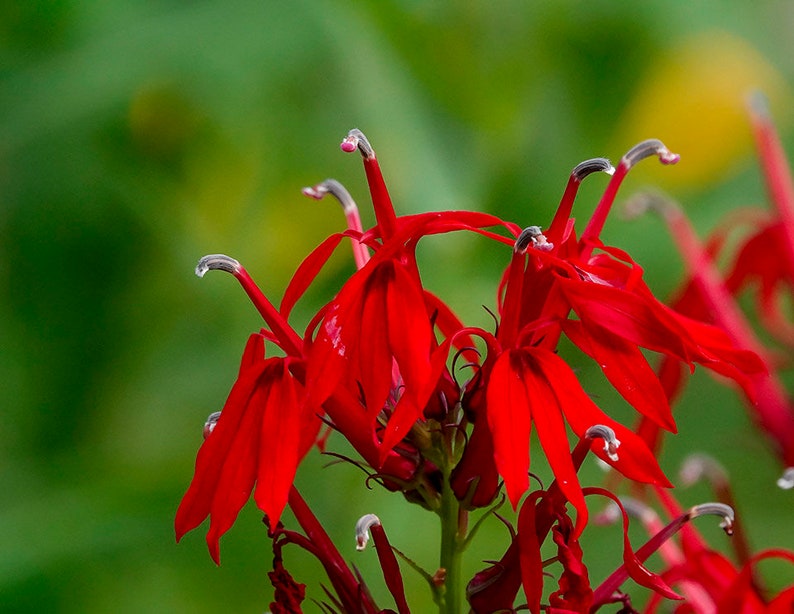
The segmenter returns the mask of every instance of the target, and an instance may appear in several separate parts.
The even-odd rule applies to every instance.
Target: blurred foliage
[[[300,188],[333,175],[365,203],[366,191],[359,160],[339,153],[337,142],[354,125],[365,130],[377,149],[396,204],[404,212],[455,207],[484,209],[524,225],[548,221],[572,165],[595,154],[617,157],[634,141],[654,135],[685,155],[678,168],[642,171],[628,181],[627,192],[651,178],[684,202],[702,233],[728,209],[765,200],[742,109],[746,89],[759,86],[772,97],[790,151],[794,151],[790,128],[794,11],[787,2],[572,2],[429,3],[406,0],[260,2],[232,1],[9,0],[0,6],[0,325],[3,428],[0,451],[0,608],[5,612],[264,611],[269,600],[270,544],[251,505],[223,541],[223,566],[212,566],[199,531],[173,544],[173,512],[190,478],[204,418],[221,405],[232,383],[246,335],[261,323],[232,279],[214,275],[200,283],[190,273],[199,255],[223,251],[243,261],[268,294],[277,300],[299,260],[328,233],[343,226],[339,210],[301,197]],[[781,545],[781,530],[790,523],[790,496],[760,488],[774,480],[777,468],[732,394],[700,374],[679,411],[681,434],[670,441],[663,464],[670,472],[688,451],[706,449],[730,468],[756,546]],[[353,552],[352,526],[363,513],[378,512],[394,543],[430,570],[433,566],[435,520],[389,496],[365,490],[359,471],[312,456],[297,478],[342,551],[364,570],[377,594],[384,594],[371,553]],[[444,295],[469,319],[486,318],[479,304],[490,304],[506,255],[481,240],[453,237],[423,245],[424,256],[450,264],[428,269],[427,285]],[[658,221],[611,222],[606,238],[634,254],[663,295],[675,285],[681,268]],[[596,581],[617,565],[616,533],[594,527],[585,537],[601,555],[588,560]],[[332,293],[352,263],[341,253],[296,318],[296,325]],[[496,525],[469,558],[469,569],[501,554],[507,533]],[[293,575],[317,588],[320,569],[294,552]],[[582,218],[604,185],[595,181],[582,191]],[[416,575],[405,573],[420,612],[426,592]],[[710,497],[706,490],[679,495],[688,505]],[[583,369],[582,379],[597,391],[599,378]]]

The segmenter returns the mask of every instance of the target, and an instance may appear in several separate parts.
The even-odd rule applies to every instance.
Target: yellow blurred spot
[[[663,184],[690,187],[710,183],[723,177],[740,159],[751,151],[752,143],[747,110],[747,97],[754,89],[765,93],[773,112],[791,97],[781,75],[753,48],[744,40],[732,34],[712,31],[671,46],[669,55],[661,58],[643,78],[619,125],[622,129],[618,148],[625,149],[641,140],[652,137],[661,139],[671,150],[681,154],[681,162],[673,169],[661,169],[659,165],[645,164],[642,171],[657,181],[663,176]]]

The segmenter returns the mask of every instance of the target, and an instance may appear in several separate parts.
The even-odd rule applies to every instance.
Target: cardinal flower
[[[178,509],[175,522],[178,539],[210,516],[210,526],[207,541],[212,558],[219,564],[219,539],[233,524],[240,510],[253,492],[257,505],[272,518],[279,519],[284,508],[299,460],[313,444],[321,423],[315,414],[307,413],[302,402],[303,389],[290,371],[295,362],[288,358],[264,358],[264,336],[257,334],[251,336],[243,356],[240,373],[218,420],[207,427],[207,436],[198,454],[194,478]]]
[[[642,352],[642,348],[666,355],[690,367],[697,363],[741,381],[747,372],[763,372],[763,364],[752,351],[737,349],[724,331],[676,313],[657,300],[642,279],[642,270],[624,251],[601,244],[598,236],[623,178],[635,163],[654,154],[667,164],[678,160],[660,141],[650,139],[631,149],[621,160],[580,240],[576,238],[570,212],[578,186],[589,173],[614,170],[605,159],[588,160],[574,168],[559,209],[546,235],[537,227],[528,227],[515,241],[512,261],[504,274],[499,329],[492,345],[496,357],[489,355],[486,412],[496,462],[514,508],[527,488],[527,478],[530,428],[534,426],[554,474],[580,515],[576,524],[577,536],[588,514],[570,459],[565,428],[566,420],[580,438],[588,427],[608,420],[581,389],[571,368],[554,353],[561,334],[567,335],[583,352],[595,360],[613,386],[638,412],[666,430],[676,430],[662,385]],[[646,461],[644,466],[623,463],[619,469],[633,471],[633,478],[660,484],[667,483],[651,456],[639,441],[620,449]]]

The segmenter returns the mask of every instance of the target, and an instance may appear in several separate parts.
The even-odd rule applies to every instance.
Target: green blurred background
[[[259,513],[250,504],[222,543],[223,566],[216,568],[205,551],[202,527],[174,545],[173,514],[190,478],[205,416],[220,408],[233,381],[245,339],[261,322],[232,278],[217,273],[200,282],[191,272],[199,256],[220,251],[240,259],[275,302],[307,250],[345,222],[336,206],[302,198],[299,188],[335,176],[358,198],[367,223],[372,221],[359,158],[342,154],[337,143],[352,126],[363,129],[375,146],[399,212],[455,208],[487,210],[523,225],[548,223],[572,165],[600,154],[616,159],[637,140],[658,136],[683,157],[678,167],[660,169],[648,162],[629,178],[622,197],[652,181],[683,202],[702,234],[729,209],[766,203],[744,111],[744,94],[757,86],[768,94],[789,151],[794,152],[790,86],[794,81],[794,8],[789,2],[485,2],[185,1],[10,0],[0,5],[0,404],[0,609],[5,612],[263,612],[273,594],[266,576],[272,556]],[[792,495],[772,488],[780,468],[750,426],[735,396],[699,372],[677,413],[681,434],[668,442],[662,466],[673,475],[684,454],[709,450],[729,467],[754,546],[792,546]],[[433,571],[436,519],[393,496],[366,490],[355,467],[326,464],[315,452],[300,470],[297,482],[345,555],[361,567],[377,595],[384,595],[373,552],[355,553],[352,528],[360,515],[377,512],[395,545]],[[493,306],[497,279],[508,258],[503,249],[472,236],[426,240],[427,286],[446,297],[473,324],[490,325],[481,305]],[[622,221],[614,218],[604,234],[608,241],[631,251],[660,295],[668,295],[680,277],[681,264],[659,220]],[[589,527],[584,539],[592,580],[601,580],[619,561],[618,529]],[[312,309],[329,298],[352,266],[348,253],[339,253],[294,318],[301,331]],[[508,537],[504,528],[494,522],[467,561],[469,571],[501,555]],[[586,385],[620,418],[632,419],[582,357],[574,357]],[[319,597],[320,567],[292,550],[286,564]],[[427,609],[427,590],[409,569],[405,576],[417,613]],[[586,185],[577,209],[584,219],[605,183],[599,177]],[[711,498],[707,487],[677,492],[686,506]],[[726,539],[705,520],[703,532],[722,547]],[[597,481],[597,470],[588,466],[584,480]],[[778,583],[793,575],[781,567]]]

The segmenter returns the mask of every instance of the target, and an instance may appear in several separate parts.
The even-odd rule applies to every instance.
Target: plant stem
[[[437,594],[440,614],[458,614],[461,610],[462,585],[461,568],[462,549],[464,542],[463,537],[460,533],[459,520],[460,509],[459,504],[449,484],[449,480],[445,478],[439,513],[441,524],[441,538],[440,567],[446,570],[445,579]]]

